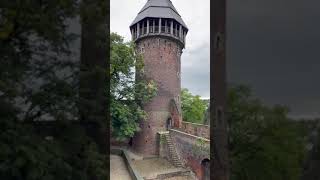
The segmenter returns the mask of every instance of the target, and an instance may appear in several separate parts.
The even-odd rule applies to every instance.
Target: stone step
[[[171,161],[175,164],[183,164],[179,161]]]
[[[175,160],[180,160],[177,156],[173,156],[172,159]]]
[[[164,134],[166,143],[167,143],[167,146],[169,150],[169,155],[171,158],[171,162],[172,162],[174,166],[179,167],[183,167],[183,165],[177,154],[176,150],[174,146],[174,144],[169,134]]]

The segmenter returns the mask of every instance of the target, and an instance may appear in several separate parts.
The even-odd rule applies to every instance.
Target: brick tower
[[[181,114],[180,96],[181,84],[181,58],[182,50],[185,46],[185,39],[188,29],[177,11],[170,0],[148,0],[146,4],[138,14],[134,21],[130,26],[133,41],[135,42],[137,50],[142,56],[144,61],[144,77],[148,80],[153,80],[157,85],[158,90],[156,95],[151,101],[144,105],[144,109],[147,113],[147,120],[140,123],[141,131],[135,135],[132,142],[133,148],[136,152],[140,153],[146,156],[153,155],[157,155],[157,132],[166,130],[170,119],[174,127],[179,127],[182,119]]]

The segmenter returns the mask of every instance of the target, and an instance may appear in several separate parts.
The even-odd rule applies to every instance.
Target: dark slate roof
[[[147,17],[156,18],[169,18],[174,19],[187,29],[187,27],[186,25],[177,11],[170,0],[148,0],[144,7],[141,10],[138,14],[134,21],[132,22],[130,26],[134,25],[135,24],[141,20]]]

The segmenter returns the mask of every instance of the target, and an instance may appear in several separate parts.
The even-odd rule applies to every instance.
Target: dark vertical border
[[[211,119],[210,125],[211,123],[210,136],[211,141],[210,148],[210,153],[212,157],[211,172],[211,179],[218,180],[228,180],[230,175],[229,172],[229,161],[228,140],[228,136],[227,129],[228,125],[225,113],[226,111],[226,68],[226,4],[226,0],[211,0],[211,20],[210,24],[211,32],[211,40],[210,53],[211,51],[210,76],[211,76],[210,81],[211,86],[210,91],[210,103],[214,103],[210,106],[211,108]]]
[[[80,121],[85,124],[87,135],[95,141],[98,147],[99,153],[105,156],[105,169],[107,172],[107,179],[110,179],[110,141],[109,137],[110,127],[110,103],[109,99],[110,83],[110,44],[109,40],[110,28],[110,0],[81,0],[80,15],[81,13],[81,56],[80,79]],[[93,178],[96,179],[98,178],[91,175],[89,179]]]
[[[106,106],[107,112],[107,116],[106,121],[107,119],[107,125],[106,127],[107,131],[106,135],[107,151],[106,159],[107,163],[107,168],[108,174],[107,179],[109,180],[110,178],[110,136],[111,128],[110,124],[111,120],[110,107],[110,0],[105,0],[107,5],[106,20],[107,27],[106,25],[107,31],[107,42],[106,49],[107,57],[106,62],[107,60],[107,66],[106,70],[107,74],[107,83],[106,90],[107,102]]]

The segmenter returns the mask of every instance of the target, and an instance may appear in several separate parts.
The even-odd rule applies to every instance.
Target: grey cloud
[[[319,80],[320,74],[319,47],[318,43],[320,39],[320,24],[315,21],[320,18],[320,12],[318,9],[320,2],[316,1],[306,2],[294,0],[290,1],[262,0],[258,1],[249,0],[238,2],[240,1],[230,0],[228,10],[228,40],[227,44],[228,54],[228,78],[230,82],[246,83],[251,85],[256,95],[269,104],[284,104],[289,106],[295,116],[320,114],[320,87]]]
[[[182,87],[187,88],[194,94],[199,95],[205,98],[209,98],[210,96],[210,59],[208,55],[209,53],[210,55],[210,48],[209,44],[205,43],[204,43],[199,46],[199,47],[191,49],[183,58],[182,63]]]

